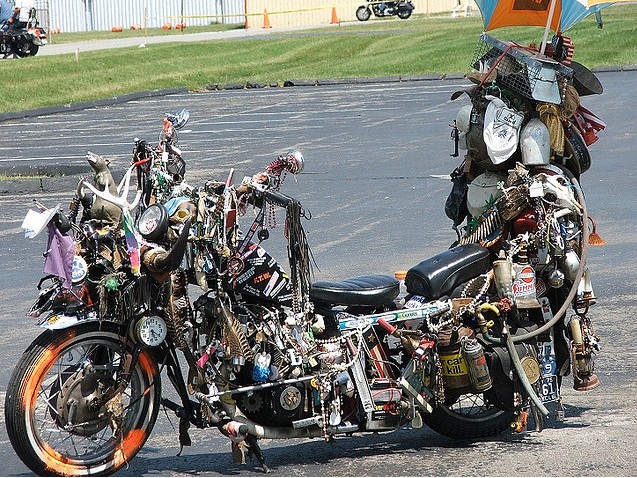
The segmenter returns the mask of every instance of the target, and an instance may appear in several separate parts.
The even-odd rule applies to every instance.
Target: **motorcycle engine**
[[[257,422],[269,422],[280,426],[289,425],[293,421],[302,418],[311,407],[307,402],[311,394],[311,385],[307,377],[295,383],[294,380],[303,378],[307,369],[318,368],[322,354],[316,351],[313,338],[308,332],[307,324],[297,324],[297,319],[282,308],[246,303],[234,304],[234,322],[223,326],[223,337],[226,344],[222,359],[229,379],[235,388],[247,388],[246,392],[233,395],[240,409],[250,418]],[[270,387],[266,385],[283,380],[288,381],[283,385]],[[338,360],[332,353],[328,359]]]

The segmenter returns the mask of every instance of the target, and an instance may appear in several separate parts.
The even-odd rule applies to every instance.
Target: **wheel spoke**
[[[460,396],[450,408],[451,410],[464,415],[477,416],[483,414],[491,408],[488,403],[485,403],[481,395],[469,394]]]
[[[513,419],[512,412],[502,410],[492,403],[482,394],[464,394],[456,396],[447,396],[445,402],[437,405],[431,414],[426,415],[422,418],[431,428],[445,436],[464,439],[481,438],[494,436],[510,428],[510,424]]]

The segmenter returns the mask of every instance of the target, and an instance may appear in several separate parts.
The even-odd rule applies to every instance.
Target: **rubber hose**
[[[530,383],[522,366],[521,362],[514,345],[511,334],[507,333],[506,345],[519,379],[527,394],[537,408],[540,413],[546,417],[549,417],[549,411],[543,404]]]

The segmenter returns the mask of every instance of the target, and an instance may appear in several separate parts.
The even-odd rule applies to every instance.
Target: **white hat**
[[[513,155],[517,148],[518,144],[518,135],[524,116],[516,110],[507,107],[505,103],[499,98],[487,94],[485,98],[491,101],[486,109],[484,120],[483,138],[486,145],[488,154],[492,162],[496,165],[501,164]]]

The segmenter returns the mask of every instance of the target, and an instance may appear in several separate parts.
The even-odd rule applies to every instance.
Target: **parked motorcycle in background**
[[[397,16],[402,19],[408,19],[411,15],[415,7],[411,1],[386,2],[371,0],[367,0],[368,4],[360,6],[356,11],[356,16],[359,21],[368,21],[373,13],[377,17],[382,17]]]
[[[35,8],[30,8],[27,18],[19,19],[13,24],[6,23],[0,27],[0,55],[3,59],[14,58],[21,58],[36,55],[40,47],[44,46],[47,42],[47,33],[45,29],[39,26]]]

